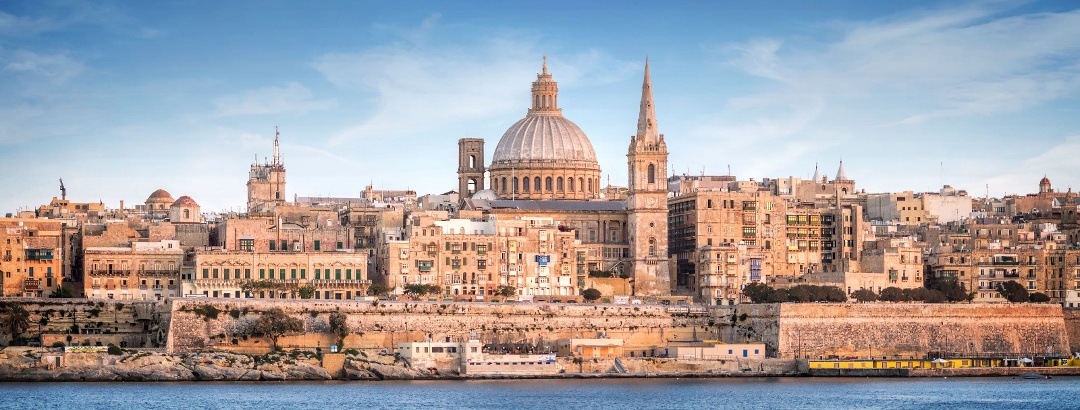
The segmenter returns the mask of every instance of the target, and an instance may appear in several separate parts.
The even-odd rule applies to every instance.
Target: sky
[[[280,130],[281,152],[287,171],[287,195],[355,197],[369,184],[378,189],[414,189],[421,195],[456,190],[457,139],[485,138],[488,160],[504,131],[527,112],[530,90],[544,55],[560,90],[560,108],[590,137],[604,175],[615,185],[626,185],[626,150],[636,126],[645,58],[649,60],[658,127],[668,143],[670,167],[678,174],[736,175],[740,179],[811,177],[816,163],[832,179],[841,160],[848,176],[867,192],[936,191],[945,183],[980,197],[1031,193],[1045,174],[1057,190],[1080,189],[1080,3],[1070,2],[674,1],[417,2],[409,1],[138,1],[0,1],[0,214],[33,208],[59,196],[62,177],[71,201],[133,206],[159,188],[195,199],[205,211],[244,211],[249,165],[271,156],[276,126]]]

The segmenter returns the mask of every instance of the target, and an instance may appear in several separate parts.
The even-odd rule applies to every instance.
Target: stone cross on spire
[[[279,137],[280,133],[277,126],[275,126],[275,136],[273,152],[273,165],[280,165],[281,163],[280,159],[279,142]]]
[[[659,135],[657,129],[656,118],[653,103],[650,74],[648,62],[648,58],[646,58],[639,115],[636,138],[639,140],[644,140],[650,142],[655,142],[659,140]]]

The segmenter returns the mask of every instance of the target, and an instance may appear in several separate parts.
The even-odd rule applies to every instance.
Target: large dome
[[[593,146],[583,131],[575,124],[563,116],[558,104],[558,86],[548,71],[545,57],[545,62],[532,87],[531,107],[524,118],[516,122],[505,132],[495,149],[489,169],[492,190],[502,199],[538,199],[542,200],[561,199],[583,200],[599,198],[600,169]]]
[[[499,162],[541,160],[563,160],[597,162],[595,152],[585,133],[573,122],[561,116],[531,113],[510,127],[501,138],[493,154],[492,161]]]

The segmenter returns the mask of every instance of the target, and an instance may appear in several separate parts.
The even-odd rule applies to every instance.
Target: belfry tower
[[[668,159],[668,153],[663,135],[658,133],[656,118],[653,103],[649,65],[646,59],[639,116],[636,135],[632,136],[627,155],[629,172],[628,190],[628,231],[635,295],[669,295],[671,291],[668,254],[667,187],[666,174]]]
[[[458,170],[459,188],[458,192],[460,199],[470,198],[474,194],[479,191],[485,189],[485,181],[484,176],[485,172],[484,143],[484,139],[474,138],[463,138],[458,141],[459,149],[459,166]]]

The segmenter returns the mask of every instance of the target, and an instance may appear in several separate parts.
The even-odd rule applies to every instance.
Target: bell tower
[[[637,131],[631,138],[627,156],[629,172],[628,191],[628,225],[631,261],[634,281],[634,293],[638,295],[669,295],[671,291],[668,253],[667,194],[666,174],[668,157],[664,136],[658,132],[652,94],[649,66],[646,59]]]
[[[463,138],[458,140],[459,150],[459,163],[458,174],[459,186],[458,191],[460,199],[465,199],[470,197],[478,191],[485,189],[485,182],[484,175],[486,170],[484,163],[484,140],[477,138]]]

